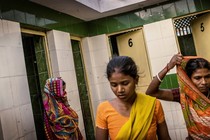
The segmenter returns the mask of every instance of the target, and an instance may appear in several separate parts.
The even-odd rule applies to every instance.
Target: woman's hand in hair
[[[176,54],[172,57],[170,61],[167,65],[168,69],[169,70],[173,68],[174,68],[175,65],[180,65],[182,61],[183,57],[181,53],[178,53]]]

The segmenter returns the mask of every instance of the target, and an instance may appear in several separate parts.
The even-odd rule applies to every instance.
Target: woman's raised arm
[[[156,98],[169,101],[173,101],[173,97],[172,90],[170,89],[160,89],[159,87],[161,83],[163,78],[164,78],[168,71],[169,71],[173,68],[174,68],[175,65],[180,65],[182,60],[182,56],[179,52],[178,54],[175,54],[171,59],[169,63],[167,63],[167,64],[153,79],[147,89],[146,94],[151,96],[158,97]]]

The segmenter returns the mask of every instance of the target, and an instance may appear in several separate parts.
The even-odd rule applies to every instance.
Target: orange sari
[[[197,57],[184,57],[184,59],[181,65],[177,67],[177,72],[178,80],[180,88],[180,101],[185,121],[187,126],[188,132],[191,137],[196,140],[199,140],[210,139],[210,100],[198,90],[191,80],[187,75],[184,70],[186,64],[189,59],[195,58]]]

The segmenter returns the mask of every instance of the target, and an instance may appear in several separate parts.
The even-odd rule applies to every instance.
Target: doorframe
[[[106,34],[107,36],[107,41],[109,45],[107,46],[109,53],[108,51],[109,55],[109,60],[113,57],[112,46],[110,45],[110,41],[109,40],[111,36],[120,34],[129,32],[138,30],[142,29],[143,31],[143,27],[138,27],[134,28],[121,31],[113,32],[115,33]],[[146,47],[146,43],[145,41],[145,45]]]
[[[86,84],[87,92],[89,99],[88,97],[89,102],[89,106],[91,111],[91,117],[93,124],[93,126],[95,126],[94,116],[92,102],[91,97],[90,93],[91,95],[90,90],[90,84],[89,84],[87,75],[86,70],[86,65],[84,61],[84,55],[83,57],[84,53],[82,47],[82,38],[75,36],[71,36],[70,34],[70,41],[73,40],[79,41],[80,43],[80,47],[79,45],[81,52],[82,63],[84,66],[84,75]],[[95,127],[92,128],[94,128],[94,132],[95,131]]]
[[[29,29],[23,28],[21,28],[21,33],[31,34],[32,35],[37,35],[45,37],[44,38],[44,44],[45,42],[44,47],[46,59],[47,68],[49,77],[52,77],[52,66],[51,68],[52,64],[51,66],[51,60],[49,54],[49,49],[47,40],[47,36],[45,32],[37,31]]]
[[[149,72],[151,81],[153,77],[152,76],[151,66],[150,59],[148,53],[147,43],[145,39],[144,30],[143,25],[140,27],[138,27],[134,28],[121,31],[120,31],[113,33],[107,34],[107,39],[109,43],[109,39],[112,35],[115,35],[125,33],[131,32],[139,30],[142,30],[142,33],[145,46],[145,51],[147,59]],[[109,45],[111,45],[110,42],[108,47],[110,47],[108,49],[110,53],[110,59],[113,55],[113,54],[111,50],[112,50],[111,47],[113,47]]]
[[[210,12],[210,10],[206,10],[204,11],[193,13],[186,15],[173,18],[172,17],[173,28],[174,32],[177,45],[177,48],[179,52],[181,52],[180,45],[178,39],[177,32],[176,34],[176,29],[174,25],[174,21],[180,19],[187,17],[192,16],[198,15]]]
[[[186,17],[197,15],[206,13],[210,12],[210,10],[207,10],[199,12],[188,14],[186,15],[173,18],[171,19],[175,20]]]
[[[143,29],[143,27],[138,27],[134,28],[125,30],[112,33],[106,35],[109,37],[113,35],[115,35],[128,32],[133,31],[140,30],[138,29]]]

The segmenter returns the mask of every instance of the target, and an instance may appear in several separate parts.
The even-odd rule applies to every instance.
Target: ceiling
[[[101,18],[118,14],[138,9],[153,5],[157,5],[162,2],[169,1],[167,0],[30,0],[30,1],[41,5],[55,10],[64,13],[78,18],[87,21],[89,21]]]

